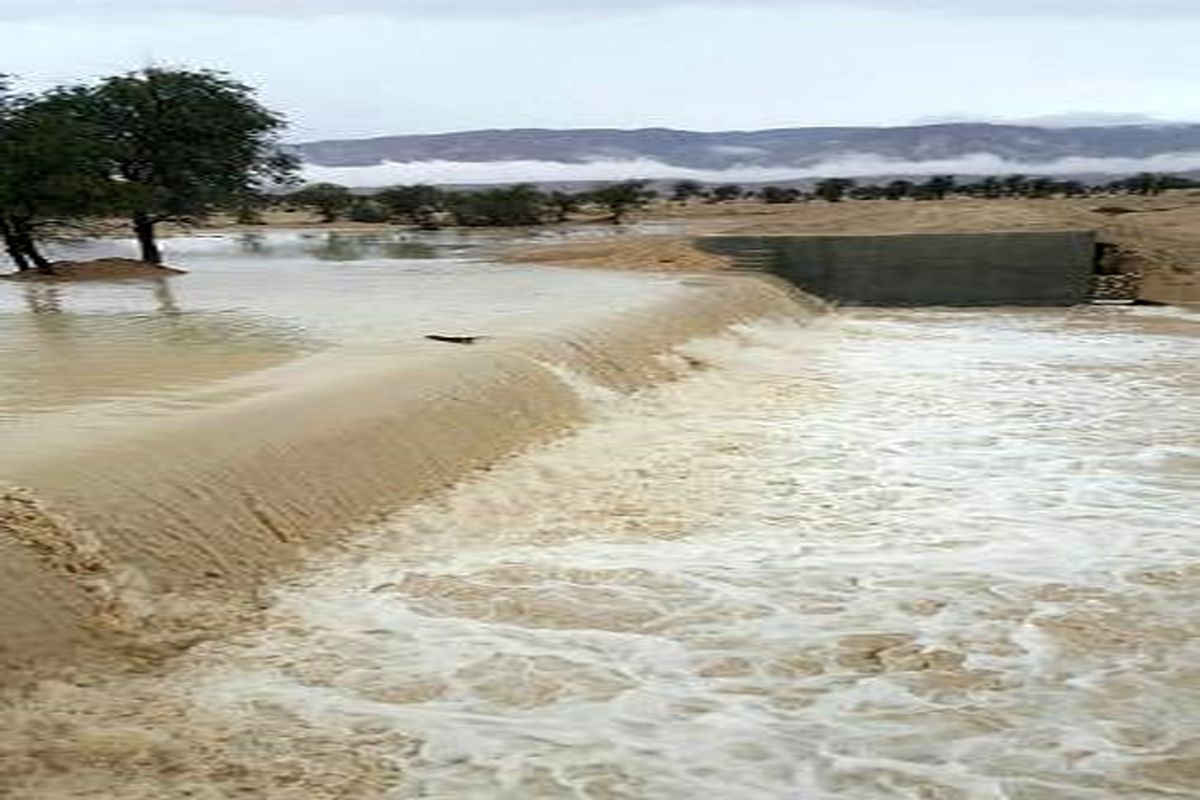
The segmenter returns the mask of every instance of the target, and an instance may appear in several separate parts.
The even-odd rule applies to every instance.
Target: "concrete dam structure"
[[[735,258],[740,268],[766,271],[782,277],[806,291],[836,303],[865,306],[1067,306],[1087,302],[1097,251],[1096,234],[1091,231],[872,235],[713,235],[699,238],[702,249]]]

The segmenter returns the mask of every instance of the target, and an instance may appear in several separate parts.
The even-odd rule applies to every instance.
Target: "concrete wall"
[[[898,306],[946,305],[955,306],[1023,305],[1036,306],[1067,306],[1087,301],[1095,253],[1095,233],[1090,231],[962,234],[918,234],[858,236],[755,236],[721,235],[700,237],[699,246],[711,252],[734,257],[741,268],[770,271],[821,297],[849,305]]]

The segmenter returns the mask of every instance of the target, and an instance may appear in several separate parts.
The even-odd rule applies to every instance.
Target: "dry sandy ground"
[[[1144,298],[1173,303],[1200,303],[1200,192],[1172,192],[1156,198],[1117,197],[1039,200],[952,200],[932,202],[855,201],[833,204],[821,202],[770,206],[753,202],[713,205],[663,204],[643,216],[646,220],[678,222],[681,234],[670,236],[637,236],[513,249],[502,254],[503,260],[589,267],[637,269],[719,269],[729,265],[726,260],[698,250],[689,243],[692,236],[715,233],[758,234],[878,234],[920,232],[964,232],[1080,229],[1097,229],[1104,240],[1120,245],[1129,264],[1145,272]],[[1107,214],[1095,209],[1116,205],[1133,213]]]

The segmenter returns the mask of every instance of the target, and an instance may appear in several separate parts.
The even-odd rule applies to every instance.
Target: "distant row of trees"
[[[283,118],[256,102],[253,90],[220,73],[156,68],[103,79],[95,84],[59,87],[37,95],[13,93],[7,80],[0,76],[0,238],[18,270],[53,271],[38,244],[39,237],[47,228],[60,228],[90,218],[125,216],[139,244],[143,261],[162,263],[155,227],[165,221],[194,222],[214,212],[247,204],[265,188],[293,180],[299,164],[281,150],[277,137],[284,127]]]
[[[736,184],[709,186],[690,180],[675,182],[668,198],[679,203],[698,199],[711,204],[743,199],[760,201],[769,204],[782,204],[818,200],[837,202],[848,200],[941,200],[954,196],[988,199],[1022,198],[1081,197],[1113,194],[1158,195],[1168,190],[1200,187],[1200,182],[1180,176],[1154,173],[1143,174],[1103,183],[1090,184],[1075,180],[1059,180],[1044,176],[1010,175],[1001,177],[991,176],[964,181],[953,175],[936,175],[920,181],[897,179],[884,184],[863,183],[847,178],[830,178],[817,181],[808,191],[793,187],[768,186],[757,189],[746,189]]]
[[[428,185],[395,186],[372,192],[356,191],[331,183],[312,184],[289,194],[260,198],[260,206],[312,210],[325,224],[343,220],[368,223],[402,223],[422,229],[436,229],[448,224],[471,227],[496,226],[525,226],[567,221],[574,213],[602,211],[611,222],[622,222],[630,212],[644,207],[660,195],[645,181],[625,181],[582,192],[542,191],[530,183],[476,190],[448,190]],[[934,176],[922,181],[898,179],[884,184],[859,183],[849,178],[831,178],[818,181],[809,188],[771,186],[751,190],[736,184],[707,185],[689,179],[674,183],[664,198],[677,203],[696,201],[713,204],[751,200],[773,205],[813,201],[840,202],[850,200],[942,200],[955,196],[987,199],[1073,197],[1119,194],[1157,195],[1169,189],[1200,187],[1200,183],[1177,176],[1146,173],[1106,183],[1089,185],[1079,181],[1020,175],[986,177],[963,183],[956,176]],[[241,222],[256,222],[256,208],[240,216]]]
[[[356,193],[345,187],[328,183],[313,184],[275,199],[273,204],[308,209],[318,214],[321,221],[328,223],[343,219],[359,222],[400,222],[424,229],[436,229],[447,223],[469,227],[504,226],[525,226],[567,221],[571,214],[586,210],[596,210],[604,213],[609,221],[620,223],[633,211],[644,207],[657,197],[657,192],[647,189],[648,181],[634,180],[611,184],[585,192],[542,191],[530,183],[476,190],[447,190],[428,185],[395,186],[368,194]]]

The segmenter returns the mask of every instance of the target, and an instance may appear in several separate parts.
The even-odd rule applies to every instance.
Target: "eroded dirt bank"
[[[1155,198],[1104,198],[1029,200],[950,200],[938,202],[853,201],[836,204],[816,203],[770,206],[755,202],[683,206],[662,204],[646,215],[647,220],[676,222],[681,228],[681,234],[609,237],[593,241],[514,248],[503,253],[504,260],[619,269],[671,270],[676,269],[720,270],[729,263],[692,247],[690,237],[706,234],[858,234],[1093,229],[1125,251],[1127,265],[1144,273],[1143,297],[1163,303],[1200,303],[1200,198],[1193,192],[1175,192]],[[1096,209],[1118,207],[1130,213],[1101,213]]]

